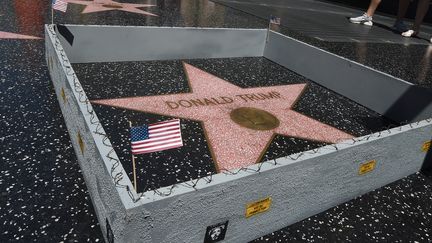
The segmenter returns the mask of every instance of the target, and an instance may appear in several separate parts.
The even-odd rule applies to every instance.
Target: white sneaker
[[[406,37],[414,37],[418,35],[418,32],[416,32],[413,30],[409,30],[407,31],[406,31],[400,34],[403,36]]]
[[[369,26],[371,26],[373,25],[372,18],[371,16],[368,16],[365,12],[362,16],[350,18],[349,20],[351,23],[362,24]]]

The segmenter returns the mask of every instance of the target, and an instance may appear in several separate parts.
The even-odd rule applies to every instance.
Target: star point
[[[0,31],[0,39],[42,39],[39,37],[32,36],[19,34],[13,33]]]
[[[67,0],[68,3],[78,4],[80,5],[84,5],[86,6],[84,10],[83,9],[82,14],[98,12],[116,10],[134,13],[152,16],[157,17],[157,15],[140,9],[138,8],[145,7],[152,7],[156,5],[146,4],[141,4],[123,3],[117,2],[110,0],[96,0],[92,1],[74,0]]]

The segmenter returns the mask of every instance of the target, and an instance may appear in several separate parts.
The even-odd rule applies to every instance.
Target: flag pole
[[[133,153],[131,151],[132,155],[132,159],[133,169],[134,185],[134,188],[137,193],[137,189],[136,174],[136,168],[135,157]],[[132,123],[130,120],[129,123],[130,128],[132,128]]]
[[[268,26],[267,30],[266,39],[266,44],[268,41],[269,33],[271,26],[271,18],[273,17],[270,17]]]

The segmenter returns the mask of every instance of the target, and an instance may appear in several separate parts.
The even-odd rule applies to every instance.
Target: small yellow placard
[[[361,164],[359,169],[358,174],[361,175],[368,173],[374,170],[376,165],[376,160],[371,160],[371,161]]]
[[[425,152],[429,151],[430,147],[431,147],[432,141],[427,141],[425,142],[424,142],[422,147],[422,151]]]
[[[64,103],[66,103],[67,99],[64,88],[62,86],[61,91],[61,96],[63,100]]]
[[[256,202],[250,203],[246,205],[246,218],[248,218],[252,216],[266,211],[270,208],[271,204],[271,197],[269,197],[262,200]]]
[[[77,136],[80,149],[82,154],[84,153],[84,150],[85,146],[80,133],[78,131],[78,135]]]

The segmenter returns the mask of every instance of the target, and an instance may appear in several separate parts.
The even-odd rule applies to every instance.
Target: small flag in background
[[[148,153],[170,149],[179,147],[183,146],[183,145],[180,127],[180,119],[174,119],[172,120],[166,121],[153,124],[136,127],[131,127],[130,134],[131,132],[131,140],[132,154],[139,154]]]
[[[56,10],[63,11],[61,12],[66,12],[67,8],[67,5],[68,3],[62,0],[52,0],[52,8]]]
[[[270,18],[270,23],[273,24],[280,25],[280,18],[278,18],[275,16],[271,15]]]

